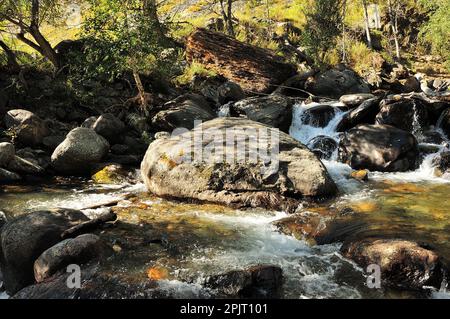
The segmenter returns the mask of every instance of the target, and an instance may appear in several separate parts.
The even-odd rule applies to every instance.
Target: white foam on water
[[[435,174],[435,168],[433,164],[433,160],[439,155],[439,153],[445,150],[442,146],[440,152],[427,155],[418,169],[414,171],[402,172],[387,173],[383,172],[371,172],[369,175],[371,179],[378,180],[385,180],[387,179],[400,182],[420,182],[443,183],[450,183],[450,179],[445,174],[441,177],[437,177]]]
[[[202,297],[200,298],[205,298],[209,297],[208,289],[205,289],[202,285],[195,283],[188,283],[176,280],[169,280],[166,279],[158,281],[158,286],[159,290],[165,292],[173,298],[182,299],[197,298]]]
[[[291,127],[289,132],[291,136],[305,145],[315,137],[321,135],[330,137],[338,141],[338,135],[339,135],[336,131],[337,125],[339,124],[346,112],[341,111],[338,107],[341,104],[335,103],[328,103],[325,105],[332,105],[335,109],[335,115],[327,125],[326,127],[316,127],[310,124],[315,119],[307,119],[305,112],[309,109],[316,106],[323,105],[319,103],[315,103],[305,104],[303,103],[294,105],[293,110],[293,119]]]
[[[217,223],[223,227],[229,227],[238,232],[238,240],[226,243],[224,247],[214,247],[213,252],[213,257],[210,257],[211,247],[196,250],[189,258],[196,269],[213,269],[217,272],[218,268],[223,272],[238,269],[242,269],[259,264],[267,264],[276,265],[282,268],[285,280],[285,298],[305,298],[340,297],[357,298],[361,297],[356,288],[348,287],[337,282],[335,278],[336,270],[346,261],[339,255],[340,244],[311,247],[306,242],[298,240],[291,236],[286,236],[278,231],[272,222],[287,216],[285,213],[260,214],[253,214],[249,212],[237,212],[237,215],[228,215],[205,213],[198,213],[197,216]],[[203,272],[198,280],[203,281],[207,275]]]

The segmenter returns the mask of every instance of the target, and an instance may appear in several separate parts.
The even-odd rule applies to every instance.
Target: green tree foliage
[[[315,59],[316,63],[321,64],[325,63],[325,57],[326,53],[336,46],[338,38],[341,34],[343,21],[344,21],[343,10],[345,4],[345,0],[338,0],[334,1],[324,0],[316,0],[311,8],[305,13],[307,22],[303,38],[303,43],[308,53]]]
[[[90,0],[90,11],[87,15],[83,26],[82,35],[84,43],[84,52],[82,56],[83,62],[75,64],[81,68],[78,73],[85,77],[102,78],[112,80],[126,73],[132,73],[143,104],[145,100],[143,87],[139,75],[156,71],[162,72],[166,74],[172,71],[176,54],[175,49],[169,47],[173,44],[164,36],[164,31],[156,15],[155,0]]]
[[[0,22],[5,23],[15,28],[15,34],[16,38],[34,49],[49,60],[57,69],[59,66],[59,62],[57,54],[40,30],[43,23],[51,24],[56,22],[63,15],[64,11],[65,0],[0,0]]]
[[[422,28],[421,33],[422,40],[430,45],[433,53],[441,55],[446,61],[447,67],[450,71],[450,0],[438,0],[434,1],[420,0],[421,4],[430,11],[429,15],[430,19]]]

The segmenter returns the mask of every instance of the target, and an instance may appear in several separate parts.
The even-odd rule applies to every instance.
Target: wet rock
[[[38,165],[29,161],[18,156],[14,156],[14,157],[9,163],[7,168],[12,171],[15,172],[22,174],[37,175],[44,173],[44,169]]]
[[[355,107],[368,100],[375,98],[376,97],[372,94],[368,93],[362,93],[358,94],[354,94],[344,95],[340,97],[339,101],[347,106],[351,107]]]
[[[366,267],[371,264],[375,264],[381,266],[381,273],[382,285],[392,286],[404,289],[420,289],[424,286],[430,286],[440,288],[443,277],[441,260],[435,252],[414,242],[397,239],[368,239],[345,242],[341,249],[342,254],[347,258],[351,259],[362,267]]]
[[[131,180],[129,172],[120,165],[116,164],[112,164],[106,166],[97,172],[92,176],[92,180],[96,183],[101,184],[122,184]]]
[[[0,184],[5,183],[11,182],[18,181],[21,179],[21,176],[15,173],[2,168],[0,168]]]
[[[436,156],[433,160],[432,164],[437,170],[437,175],[441,176],[447,172],[450,172],[450,151],[440,153],[437,157]]]
[[[195,62],[199,63],[241,86],[244,91],[255,93],[269,93],[276,89],[277,86],[296,73],[296,68],[292,65],[283,62],[282,59],[269,51],[246,44],[238,41],[221,33],[212,32],[205,29],[196,29],[188,38],[186,42],[186,57],[189,62]]]
[[[292,122],[292,107],[294,102],[291,98],[276,94],[262,97],[253,97],[245,99],[233,104],[230,108],[230,114],[233,116],[243,116],[251,120],[281,129],[284,132],[288,132]]]
[[[107,113],[100,116],[95,122],[92,127],[95,132],[100,135],[104,137],[108,142],[112,143],[120,141],[122,137],[122,133],[124,132],[126,128],[124,123],[112,114]]]
[[[17,137],[18,141],[23,144],[32,146],[37,145],[42,143],[44,137],[46,137],[50,133],[46,123],[43,120],[33,113],[29,111],[20,109],[16,109],[8,111],[4,118],[5,125],[8,129],[12,129]]]
[[[113,154],[122,155],[126,154],[129,150],[129,147],[127,145],[121,144],[116,144],[111,147],[111,151]]]
[[[0,235],[0,268],[2,269],[6,291],[11,295],[28,285],[34,282],[33,265],[36,259],[47,249],[61,241],[61,233],[74,225],[89,219],[82,212],[74,210],[64,209],[49,211],[40,211],[22,215],[7,222],[1,230]]]
[[[428,115],[426,106],[418,100],[408,99],[392,103],[386,100],[382,101],[380,111],[376,118],[376,124],[380,124],[391,125],[400,129],[412,132],[415,130],[420,129],[428,125]]]
[[[108,159],[109,162],[116,163],[121,165],[128,166],[138,167],[142,161],[143,157],[143,155],[136,155],[130,154],[132,155],[109,155],[107,159]]]
[[[0,231],[2,227],[7,223],[7,219],[6,214],[2,211],[0,211]],[[1,278],[0,281],[2,281]]]
[[[236,102],[241,100],[245,98],[246,96],[245,92],[242,89],[237,83],[230,81],[220,76],[212,77],[206,79],[202,79],[200,83],[196,84],[197,80],[194,80],[194,90],[205,97],[215,105],[218,106],[225,104],[229,102]]]
[[[14,158],[15,154],[15,148],[13,144],[6,142],[2,142],[4,143],[0,143],[0,167],[6,167],[13,158]]]
[[[420,142],[424,143],[428,143],[438,145],[444,145],[446,142],[446,140],[444,139],[442,134],[438,132],[433,130],[434,131],[426,131],[422,133],[419,137],[420,138]]]
[[[311,150],[317,155],[321,158],[326,159],[330,159],[337,148],[338,147],[338,143],[332,138],[327,136],[317,136],[312,139],[312,140],[308,142],[307,147]]]
[[[305,89],[317,96],[334,98],[337,99],[344,95],[360,93],[370,93],[370,88],[354,71],[344,68],[335,68],[317,74],[313,77],[309,78],[305,85]]]
[[[282,270],[280,267],[271,265],[257,265],[244,270],[235,270],[222,274],[213,276],[207,279],[205,286],[209,288],[216,289],[222,294],[226,296],[252,298],[259,297],[272,298],[276,297],[281,287],[283,278]]]
[[[128,147],[128,149],[127,154],[140,155],[146,154],[145,153],[149,144],[149,139],[144,140],[143,138],[130,136],[128,136],[128,135],[124,137],[123,144]],[[118,154],[121,155],[123,154]]]
[[[112,248],[105,244],[97,235],[91,234],[84,234],[75,238],[62,241],[44,251],[34,263],[34,274],[36,282],[40,283],[50,277],[58,271],[72,264],[82,265],[93,260],[107,257],[113,254]]]
[[[361,125],[352,129],[345,133],[339,145],[339,159],[343,162],[348,164],[355,169],[368,169],[372,171],[383,171],[387,172],[404,171],[413,170],[416,166],[416,161],[419,155],[416,138],[410,133],[388,125]]]
[[[432,102],[426,102],[425,104],[427,108],[429,119],[429,123],[436,126],[441,116],[446,109],[450,108],[450,102],[434,101]]]
[[[336,114],[336,109],[329,105],[319,105],[315,106],[309,107],[303,112],[303,122],[311,126],[316,127],[326,127]]]
[[[109,144],[106,139],[99,135],[94,130],[87,128],[75,128],[67,135],[65,140],[56,148],[51,157],[51,161],[52,165],[59,173],[68,175],[73,174],[84,174],[89,173],[92,165],[100,162],[105,157],[109,150]]]
[[[216,117],[216,115],[211,108],[206,100],[202,96],[194,94],[185,94],[164,105],[165,110],[158,112],[152,119],[152,124],[156,129],[164,131],[172,131],[177,128],[193,129],[195,121],[207,121]]]
[[[351,173],[351,177],[357,180],[364,181],[368,181],[369,179],[369,171],[367,170],[357,170],[359,171],[354,171]]]
[[[60,135],[52,135],[44,138],[42,143],[45,147],[48,150],[52,152],[56,149],[56,147],[62,143],[64,141],[65,137],[66,136]]]
[[[421,90],[420,81],[414,76],[410,76],[404,81],[403,86],[403,92],[406,93],[417,92],[421,92]]]
[[[288,135],[277,130],[253,121],[237,118],[218,118],[198,126],[192,131],[166,139],[158,139],[150,145],[141,166],[142,177],[149,191],[159,196],[164,196],[213,202],[244,207],[273,207],[294,204],[298,198],[322,198],[332,196],[336,193],[336,186],[324,166],[312,152]],[[275,155],[268,150],[268,158],[261,158],[261,153],[256,154],[258,138],[266,145],[278,142],[269,138],[278,135],[279,152]],[[234,141],[250,141],[250,145],[231,149],[222,143],[212,143],[217,136],[224,136],[226,132],[229,136],[234,135]],[[202,151],[202,157],[190,158],[193,142],[194,133]],[[214,152],[209,148],[214,144]],[[254,160],[259,156],[260,160]],[[245,158],[240,155],[245,154]]]
[[[81,125],[81,127],[88,128],[89,128],[93,129],[94,125],[96,122],[98,118],[99,117],[93,116],[90,117],[85,120],[84,121]]]
[[[450,108],[449,108],[443,112],[439,119],[438,125],[443,131],[450,140]]]
[[[380,108],[379,104],[380,100],[377,98],[373,98],[375,99],[370,99],[365,101],[359,106],[345,115],[344,116],[341,121],[337,126],[336,130],[339,132],[343,132],[348,130],[360,124],[374,124],[376,116],[379,112]]]

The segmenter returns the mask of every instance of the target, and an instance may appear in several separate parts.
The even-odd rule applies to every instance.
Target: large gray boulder
[[[414,242],[400,239],[384,239],[369,238],[365,239],[345,242],[341,249],[344,256],[354,261],[363,268],[373,264],[380,266],[381,273],[382,285],[387,285],[402,289],[421,289],[425,286],[430,286],[440,288],[443,277],[443,267],[440,257],[433,251]]]
[[[15,133],[19,142],[25,145],[34,146],[42,143],[43,139],[50,134],[50,132],[46,122],[33,113],[29,111],[21,109],[15,109],[7,112],[4,118],[5,125],[8,129],[12,129]]]
[[[230,109],[230,114],[234,116],[243,116],[251,120],[265,124],[280,129],[284,132],[288,132],[292,121],[292,109],[294,102],[291,98],[277,94],[272,94],[272,95],[261,97],[253,97],[245,99],[233,104]]]
[[[317,198],[330,197],[336,193],[336,186],[324,166],[317,157],[303,145],[288,135],[268,126],[249,120],[237,118],[220,118],[198,125],[194,130],[172,137],[155,140],[149,147],[141,165],[142,177],[149,191],[159,196],[213,202],[242,207],[267,207],[279,209],[288,208],[302,198]],[[258,158],[258,143],[264,146],[270,146],[271,150],[259,149],[263,155]],[[247,141],[247,144],[235,147],[235,141]],[[222,142],[226,135],[229,143]],[[275,150],[278,145],[279,151]]]
[[[416,166],[416,161],[419,155],[416,139],[412,133],[387,125],[361,125],[352,129],[345,133],[339,145],[339,156],[340,160],[348,164],[355,169],[367,169],[375,171],[385,171],[389,172],[413,170]]]
[[[18,173],[22,174],[37,175],[44,173],[44,169],[40,166],[28,160],[22,158],[18,156],[14,156],[12,160],[9,163],[7,168],[12,171]]]
[[[14,158],[15,154],[15,148],[13,144],[5,142],[1,143],[0,144],[0,167],[6,167],[13,158]]]
[[[10,171],[2,168],[0,168],[0,184],[5,183],[11,182],[18,181],[21,179],[21,176],[16,173]]]
[[[341,121],[337,124],[336,130],[339,132],[343,132],[348,130],[360,124],[373,124],[375,121],[375,119],[380,110],[380,100],[377,98],[373,98],[362,102],[359,106],[345,114]]]
[[[420,130],[428,125],[428,116],[427,107],[419,100],[409,99],[397,100],[383,100],[381,103],[381,107],[380,111],[376,117],[376,124],[384,124],[391,125],[400,129],[412,132],[415,130]]]
[[[0,268],[2,269],[6,291],[11,295],[26,286],[34,282],[33,267],[35,260],[46,250],[61,241],[61,233],[67,229],[81,222],[89,220],[82,212],[74,210],[61,209],[50,211],[40,211],[22,215],[7,222],[2,228],[0,234]]]
[[[440,117],[438,123],[439,126],[443,131],[447,137],[448,138],[450,139],[450,108],[449,108],[444,111],[443,112]]]
[[[93,129],[85,128],[75,128],[67,135],[65,140],[55,149],[51,157],[51,162],[56,171],[62,174],[85,174],[89,172],[93,164],[99,163],[107,154],[110,146],[107,140],[103,137],[97,134]]]
[[[66,267],[71,264],[81,265],[93,260],[109,256],[113,253],[112,248],[102,241],[97,235],[91,234],[84,234],[75,238],[67,239],[49,248],[41,254],[34,264],[34,274],[36,282],[40,283],[50,277],[58,271]]]
[[[352,70],[344,68],[333,68],[309,78],[305,84],[305,89],[317,96],[327,97],[339,99],[343,95],[359,93],[370,93],[370,89],[367,83]]]
[[[196,94],[185,94],[164,105],[164,110],[158,112],[152,119],[152,124],[155,129],[162,131],[171,131],[177,128],[184,128],[191,129],[194,127],[195,121],[207,121],[216,117],[215,113],[211,108],[207,101],[201,96]]]
[[[114,143],[120,141],[122,137],[122,133],[125,131],[126,127],[124,123],[119,119],[109,112],[100,116],[92,125],[92,127],[96,133],[102,136],[106,139],[111,143]]]

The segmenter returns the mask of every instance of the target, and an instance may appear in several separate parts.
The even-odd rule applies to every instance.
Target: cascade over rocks
[[[291,209],[297,206],[296,199],[305,198],[316,199],[333,196],[337,191],[336,186],[324,166],[316,156],[303,145],[286,134],[257,122],[238,118],[220,118],[201,124],[191,131],[177,136],[156,140],[150,145],[141,165],[141,173],[148,190],[158,196],[214,202],[241,207],[275,207],[279,209],[284,205]],[[248,161],[252,156],[256,156],[257,140],[254,132],[259,133],[259,143],[273,147],[277,140],[272,137],[279,135],[279,154],[259,161]],[[233,142],[250,140],[246,147],[228,147],[222,143],[214,142],[214,138],[218,136],[225,137],[228,134],[235,135]],[[190,160],[193,151],[202,156]],[[245,161],[239,160],[244,152],[247,156]],[[222,154],[226,154],[229,161],[225,160]],[[198,148],[192,147],[197,143]],[[268,134],[263,136],[261,132]]]
[[[419,129],[428,125],[428,114],[426,106],[421,101],[413,99],[406,99],[398,101],[384,100],[381,103],[381,107],[380,111],[376,117],[376,124],[384,124],[391,125],[400,129],[412,132],[416,129]]]
[[[255,93],[269,93],[275,90],[277,86],[296,73],[296,68],[292,65],[283,62],[280,57],[267,50],[246,44],[238,41],[222,33],[214,32],[201,28],[194,31],[188,38],[186,42],[186,57],[189,62],[197,62],[240,85],[244,91]]]
[[[346,163],[355,169],[367,169],[375,171],[392,172],[413,170],[416,166],[416,161],[419,155],[416,138],[410,133],[388,125],[361,125],[352,129],[345,133],[339,145],[339,157],[341,161]]]

